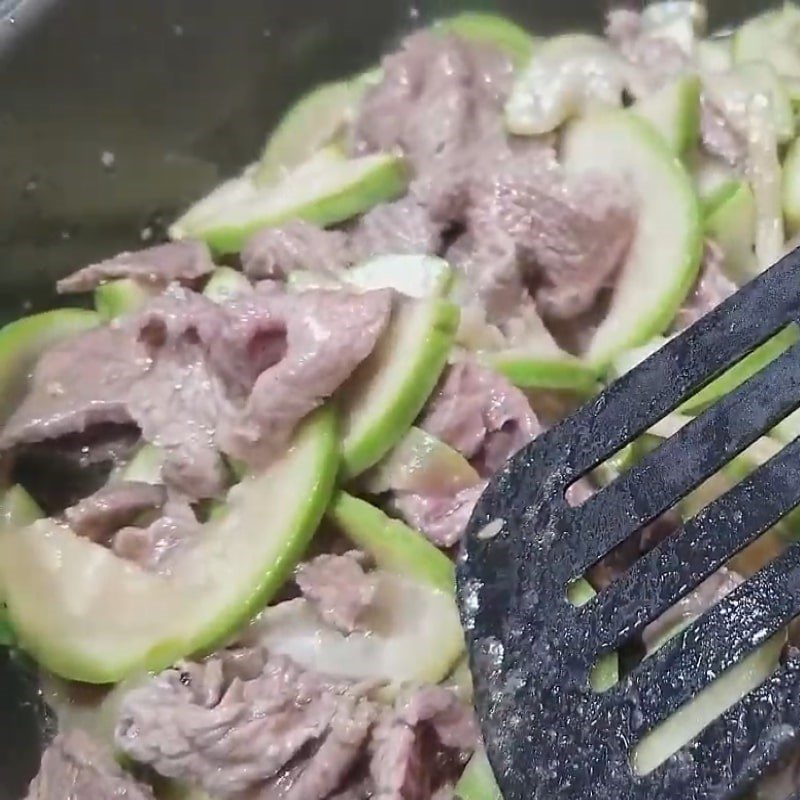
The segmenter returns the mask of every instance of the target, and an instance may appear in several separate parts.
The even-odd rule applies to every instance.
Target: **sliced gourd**
[[[584,356],[587,363],[597,367],[608,365],[616,354],[646,341],[669,324],[697,277],[702,250],[702,231],[700,206],[689,177],[679,160],[647,124],[625,110],[600,114],[576,121],[566,131],[563,144],[563,164],[567,174],[574,176],[590,172],[604,172],[627,181],[635,194],[638,214],[637,229],[617,281],[606,318],[599,325]]]
[[[633,113],[648,121],[658,132],[673,152],[680,156],[695,145],[698,139],[700,123],[700,79],[695,75],[684,75],[667,84],[660,89],[639,101],[632,108]]]
[[[800,9],[795,4],[786,2],[779,8],[759,15],[743,23],[734,35],[733,46],[734,57],[737,62],[765,61],[771,64],[780,76],[792,79],[800,79],[800,20]]]
[[[483,748],[479,748],[474,753],[455,787],[455,795],[458,800],[503,800],[502,796],[487,756]]]
[[[474,701],[474,688],[472,676],[469,665],[469,658],[465,655],[461,659],[447,678],[441,685],[450,690],[464,703],[472,705]]]
[[[312,290],[341,290],[345,285],[345,281],[343,276],[337,276],[315,272],[308,270],[295,270],[290,273],[285,281],[288,289],[295,292],[304,292]]]
[[[63,678],[91,683],[113,683],[142,671],[160,669],[180,658],[215,645],[263,607],[291,571],[315,531],[331,495],[337,466],[335,419],[324,409],[304,424],[287,454],[262,473],[245,479],[229,493],[227,514],[204,525],[190,546],[176,552],[167,572],[157,574],[115,556],[111,551],[80,536],[50,518],[0,536],[0,579],[4,583],[11,622],[22,646],[43,666]]]
[[[748,182],[739,180],[725,187],[725,193],[717,198],[713,208],[705,217],[705,228],[707,235],[722,248],[724,255],[724,272],[735,282],[744,283],[754,277],[759,271],[755,255],[755,245],[757,218],[757,212],[754,194]]]
[[[586,34],[568,34],[550,39],[539,46],[529,64],[520,74],[513,87],[505,108],[506,124],[511,133],[523,135],[539,135],[552,132],[568,119],[589,112],[621,105],[630,70],[618,52],[604,39]]]
[[[224,214],[229,208],[235,208],[252,200],[256,190],[253,178],[257,164],[251,164],[243,170],[240,175],[230,178],[217,185],[205,196],[195,203],[175,222],[169,227],[169,235],[173,239],[191,238],[192,231],[202,229],[213,224],[214,220]]]
[[[328,512],[329,518],[342,533],[359,548],[370,554],[380,569],[401,575],[445,592],[453,593],[455,589],[455,568],[451,560],[419,533],[398,520],[389,517],[379,509],[365,501],[340,491],[335,497]]]
[[[582,393],[590,393],[597,389],[597,371],[559,348],[560,352],[547,353],[518,349],[511,349],[483,358],[493,369],[502,374],[513,384],[522,388],[532,388],[573,390]]]
[[[724,72],[732,68],[734,61],[732,41],[731,37],[721,37],[701,40],[696,45],[696,58],[699,68],[705,73],[711,73]]]
[[[766,268],[780,259],[785,253],[786,244],[782,204],[782,169],[779,157],[779,150],[775,134],[769,123],[758,115],[754,115],[750,126],[748,171],[757,208],[755,249],[757,263],[762,268]]]
[[[453,281],[453,270],[447,262],[440,258],[423,255],[388,255],[375,258],[354,267],[346,272],[346,278],[348,282],[365,291],[382,288],[392,288],[405,295],[420,299],[438,296],[446,296],[450,289]]]
[[[108,321],[120,316],[136,311],[148,303],[157,292],[153,287],[149,287],[131,278],[126,278],[112,281],[102,284],[95,289],[94,296],[94,302],[96,310],[103,320]]]
[[[215,197],[215,193],[190,210],[171,227],[170,233],[173,238],[193,237],[205,240],[215,252],[225,254],[239,251],[250,236],[260,229],[281,224],[292,219],[301,219],[323,226],[343,221],[367,210],[376,204],[394,199],[406,189],[407,173],[403,159],[395,154],[379,154],[349,159],[335,148],[326,148],[288,174],[275,185],[258,187],[249,176],[242,176],[237,183],[226,187]]]
[[[5,491],[0,498],[0,531],[26,526],[43,517],[43,512],[31,495],[20,485],[14,485]]]
[[[632,754],[632,765],[635,772],[641,775],[649,773],[697,736],[714,720],[769,678],[778,665],[780,653],[785,641],[785,633],[779,633],[737,664],[716,678],[713,682],[666,720],[651,731],[634,747]]]
[[[162,470],[166,456],[164,449],[156,445],[150,444],[144,444],[137,452],[129,462],[121,470],[120,479],[127,481],[155,484],[163,483],[162,476]]]
[[[288,287],[296,291],[306,291],[312,289],[340,288],[344,286],[350,286],[362,291],[390,288],[407,296],[418,299],[446,296],[451,288],[454,273],[449,264],[441,258],[424,255],[401,254],[376,257],[334,276],[303,270],[293,271],[287,278]]]
[[[252,288],[250,283],[243,273],[230,267],[222,266],[215,269],[205,286],[203,292],[205,296],[217,303],[223,303],[238,295],[246,293]]]
[[[327,83],[313,89],[298,100],[285,114],[269,137],[253,176],[254,182],[262,186],[277,182],[320,150],[334,141],[353,117],[367,86],[363,80],[354,79]]]
[[[514,384],[523,388],[565,389],[589,394],[597,389],[598,370],[562,349],[549,332],[541,319],[534,313],[527,313],[524,333],[516,336],[513,345],[498,351],[488,351],[480,354],[481,359],[493,369],[504,375]]]
[[[343,439],[342,444],[343,478],[351,479],[373,466],[391,450],[407,432],[432,392],[445,365],[458,327],[459,311],[455,305],[443,299],[433,298],[423,301],[403,300],[396,302],[389,325],[373,353],[356,371],[336,397],[341,414]]]
[[[800,233],[800,137],[789,147],[783,166],[782,203],[788,234],[794,236]]]
[[[739,185],[744,182],[737,178],[729,178],[722,181],[713,187],[701,192],[699,185],[698,192],[700,196],[704,220],[707,220],[720,206],[726,202],[736,193]]]
[[[619,661],[618,654],[613,651],[600,657],[592,669],[589,676],[589,682],[593,690],[597,692],[605,692],[617,683],[619,679]],[[567,588],[567,597],[570,603],[578,607],[583,606],[595,597],[597,593],[588,581],[583,578],[580,578],[571,582]]]
[[[527,65],[534,51],[535,43],[534,37],[514,22],[505,17],[491,13],[473,12],[464,12],[435,23],[434,30],[438,29],[453,33],[471,41],[494,45],[503,50],[510,57],[517,67]]]
[[[365,630],[345,634],[323,622],[313,607],[304,599],[293,600],[265,609],[251,627],[254,637],[272,653],[287,656],[303,667],[328,675],[356,680],[375,680],[388,683],[384,694],[392,696],[406,683],[437,683],[447,676],[464,651],[464,641],[458,612],[453,594],[383,570],[375,570],[376,592],[372,602],[359,620]]]
[[[735,389],[765,367],[796,342],[800,339],[800,330],[792,324],[753,351],[713,381],[684,403],[679,410],[686,414],[696,414]]]
[[[0,498],[0,537],[7,531],[25,527],[42,518],[43,513],[37,503],[21,485],[14,485],[7,489]],[[10,629],[10,624],[6,617],[5,607],[2,601],[4,597],[3,581],[0,577],[0,629]],[[3,637],[0,633],[0,644],[3,644]]]
[[[609,371],[610,378],[616,378],[620,377],[631,370],[647,358],[652,355],[669,341],[668,337],[658,335],[653,337],[644,344],[618,354],[613,361]]]
[[[10,647],[14,645],[16,640],[10,621],[8,618],[7,610],[4,605],[0,605],[0,648],[5,647]]]
[[[406,435],[388,455],[359,479],[359,486],[367,492],[376,495],[391,491],[416,492],[450,495],[479,483],[481,479],[478,473],[461,454],[440,440],[420,428],[412,427]]]
[[[67,338],[85,331],[100,324],[101,320],[96,312],[80,309],[58,309],[22,318],[7,325],[0,330],[0,420],[5,419],[12,413],[25,391],[31,369],[43,352]]]
[[[708,214],[723,200],[736,184],[740,177],[734,169],[719,159],[698,151],[687,154],[692,178],[695,189],[702,203],[704,214]]]

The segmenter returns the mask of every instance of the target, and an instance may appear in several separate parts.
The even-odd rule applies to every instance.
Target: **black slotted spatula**
[[[673,506],[800,405],[800,343],[796,343],[758,373],[716,403],[578,508],[565,500],[566,488],[624,447],[726,369],[800,317],[800,250],[796,250],[596,397],[591,403],[520,451],[495,477],[473,513],[458,570],[459,598],[475,682],[476,703],[486,747],[505,800],[733,800],[800,743],[800,658],[789,651],[774,675],[706,727],[696,738],[649,774],[637,775],[631,765],[631,751],[644,735],[800,614],[800,544],[794,544],[603,694],[593,691],[588,676],[601,655],[617,650],[800,503],[800,440],[794,441],[633,564],[621,578],[579,609],[567,600],[567,586],[619,544]]]

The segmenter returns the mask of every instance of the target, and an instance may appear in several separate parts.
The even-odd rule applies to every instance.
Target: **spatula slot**
[[[685,497],[793,411],[800,405],[800,345],[796,344],[744,384],[687,424],[617,479],[584,502],[579,508],[567,509],[565,513],[571,543],[578,541],[588,543],[576,549],[583,560],[574,566],[582,573],[616,547]]]
[[[785,633],[779,633],[766,641],[756,650],[718,676],[701,691],[692,697],[674,713],[645,735],[631,751],[631,766],[637,775],[648,775],[663,763],[691,743],[716,720],[750,693],[766,682],[778,668],[778,659],[785,640]]]
[[[690,591],[728,562],[731,557],[753,542],[796,507],[800,500],[795,487],[800,486],[800,440],[796,440],[742,481],[713,502],[638,561],[619,581],[603,592],[581,613],[593,615],[593,629],[599,648],[616,649],[627,640],[640,633],[645,626],[659,617]],[[784,487],[784,492],[776,491],[776,487]]]

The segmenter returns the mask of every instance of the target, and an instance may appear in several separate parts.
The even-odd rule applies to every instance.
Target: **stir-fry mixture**
[[[373,70],[314,89],[285,114],[256,162],[188,209],[170,228],[170,241],[83,267],[57,284],[64,295],[94,292],[94,310],[64,308],[18,320],[0,332],[3,477],[0,588],[3,639],[39,663],[43,694],[59,720],[27,797],[336,800],[491,800],[498,791],[481,745],[454,591],[454,557],[472,510],[486,483],[510,455],[786,252],[800,227],[800,150],[794,121],[800,97],[800,9],[790,4],[721,35],[708,34],[701,6],[687,1],[610,12],[603,37],[576,32],[542,39],[499,17],[467,13],[412,33]],[[604,660],[593,679],[607,687],[774,556],[798,531],[790,517],[686,598],[624,652]],[[766,459],[800,431],[794,415],[674,509],[597,564],[570,592],[584,600],[601,590],[703,505]],[[768,343],[571,490],[578,503],[796,340],[792,329]],[[637,754],[643,769],[661,762],[775,667],[786,640],[771,640],[719,705],[694,709]]]

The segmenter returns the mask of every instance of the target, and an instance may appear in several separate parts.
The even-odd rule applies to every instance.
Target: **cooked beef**
[[[391,254],[433,254],[439,251],[443,227],[432,219],[428,210],[410,196],[391,203],[378,205],[360,218],[350,229],[350,249],[355,263],[380,255]]]
[[[282,451],[298,421],[335,391],[372,350],[390,315],[391,293],[308,292],[292,297],[271,289],[219,305],[191,291],[174,286],[139,313],[110,326],[94,329],[49,350],[36,365],[28,394],[0,433],[0,448],[57,438],[105,423],[137,423],[145,440],[163,446],[166,456],[163,473],[166,482],[195,498],[214,497],[225,487],[226,474],[219,449],[260,467]]]
[[[462,704],[455,694],[443,688],[430,686],[414,690],[397,700],[393,713],[384,715],[376,728],[371,746],[372,756],[370,770],[374,785],[374,797],[378,800],[429,800],[435,792],[457,775],[467,757],[475,748],[478,736],[473,712]]]
[[[356,152],[384,151],[399,147],[407,156],[418,176],[451,164],[470,145],[490,139],[503,138],[502,106],[510,88],[513,72],[511,61],[498,48],[426,31],[414,34],[405,39],[399,52],[385,57],[382,64],[384,76],[380,84],[367,94],[354,125],[353,138]]]
[[[296,581],[304,597],[313,605],[324,621],[347,634],[360,629],[359,619],[374,599],[376,588],[375,578],[363,570],[364,555],[355,551],[351,551],[343,555],[322,554],[300,565],[296,572]]]
[[[635,229],[634,202],[627,187],[613,178],[602,175],[586,175],[577,180],[566,179],[550,150],[541,150],[537,154],[508,157],[472,185],[468,229],[475,242],[498,242],[500,232],[511,238],[516,247],[520,262],[517,268],[535,287],[535,299],[540,310],[546,317],[573,318],[591,307],[602,288],[609,286],[626,253]],[[507,265],[510,247],[506,243],[501,264]],[[516,310],[515,304],[508,304],[506,319]],[[517,304],[522,295],[517,291]]]
[[[462,279],[462,284],[459,289],[466,304],[481,309],[489,323],[498,324],[505,322],[517,314],[526,294],[519,265],[516,242],[509,233],[497,226],[489,226],[478,234],[466,233],[459,237],[446,252],[445,258],[458,272]]]
[[[740,132],[734,127],[724,114],[707,96],[703,95],[701,99],[700,133],[702,145],[706,152],[720,158],[731,166],[738,167],[743,166],[747,157],[747,142]]]
[[[265,327],[259,330],[258,313],[267,320],[266,332],[274,334],[276,325],[281,328],[283,349],[279,361],[259,374],[243,407],[233,418],[223,419],[218,432],[218,440],[223,450],[255,467],[264,465],[284,448],[297,423],[337,390],[374,348],[391,314],[392,291],[382,290],[364,293],[333,291],[306,292],[300,295],[287,295],[280,293],[256,294],[253,299],[243,303],[241,312],[230,328],[224,332],[222,346],[230,336],[243,338],[245,342],[257,342]]]
[[[457,543],[462,537],[473,510],[487,483],[482,481],[476,485],[462,489],[453,494],[399,492],[392,500],[392,505],[399,515],[410,525],[421,532],[432,542],[440,547],[449,547]]]
[[[449,367],[424,412],[418,425],[452,447],[466,457],[482,477],[491,477],[507,459],[541,432],[541,426],[523,393],[504,378],[489,369],[470,361],[463,361]]]
[[[112,538],[112,549],[119,556],[152,570],[167,569],[170,557],[182,543],[190,541],[192,537],[199,533],[201,526],[192,508],[185,499],[178,497],[169,497],[163,509],[162,515],[145,527],[127,526],[118,530]]]
[[[681,600],[644,629],[642,635],[645,645],[649,652],[657,648],[664,638],[677,632],[680,627],[688,624],[706,612],[741,584],[743,580],[737,573],[722,567]]]
[[[737,285],[727,277],[723,271],[724,253],[720,247],[711,240],[706,240],[700,274],[694,288],[680,309],[673,323],[673,328],[678,332],[693,324],[737,291]]]
[[[111,535],[124,526],[129,525],[145,512],[160,509],[166,501],[166,491],[164,487],[141,482],[124,481],[109,484],[65,511],[65,517],[71,528],[79,535],[100,542],[108,541]]]
[[[74,730],[57,736],[44,753],[39,773],[30,785],[27,800],[155,800],[151,789],[123,771],[110,755],[100,748],[82,731]]]
[[[144,284],[162,288],[174,282],[190,284],[213,271],[214,265],[206,245],[200,241],[185,240],[159,245],[135,252],[125,252],[106,260],[83,268],[58,282],[56,287],[60,293],[86,292],[109,280],[125,278],[132,278]]]
[[[242,266],[246,275],[254,280],[273,279],[285,279],[292,271],[301,270],[334,275],[345,269],[352,261],[346,235],[342,232],[325,230],[305,221],[295,220],[276,228],[267,228],[254,235],[247,243],[241,253]]]
[[[629,77],[631,91],[638,96],[642,95],[659,88],[675,77],[686,71],[690,64],[690,55],[676,40],[657,28],[649,28],[644,25],[641,13],[626,8],[618,8],[608,12],[606,34],[622,54],[636,69]]]
[[[302,670],[290,660],[249,649],[222,652],[202,663],[184,663],[159,675],[146,686],[130,693],[123,702],[115,738],[120,750],[135,761],[149,765],[162,775],[196,784],[220,800],[242,796],[288,800],[323,800],[339,788],[360,757],[379,709],[356,686]]]
[[[167,454],[163,475],[195,497],[215,496],[224,486],[224,469],[213,444],[213,429],[220,412],[221,383],[209,366],[198,343],[201,331],[209,338],[225,325],[225,317],[219,306],[195,293],[174,288],[151,303],[141,314],[127,318],[118,324],[94,329],[49,350],[36,365],[27,397],[12,415],[0,437],[0,445],[4,448],[25,442],[53,439],[69,433],[81,432],[103,423],[137,423],[145,439],[163,446]]]
[[[635,225],[632,199],[626,186],[606,176],[586,176],[574,181],[566,179],[557,163],[553,143],[547,139],[510,140],[503,131],[501,107],[508,91],[507,65],[494,50],[453,38],[424,33],[407,38],[400,52],[386,59],[384,81],[366,97],[354,129],[358,150],[376,150],[399,146],[410,157],[416,172],[409,197],[392,205],[405,211],[399,221],[392,220],[387,209],[377,208],[355,227],[353,250],[368,256],[390,243],[405,253],[412,247],[435,252],[454,233],[463,232],[444,253],[462,275],[462,298],[485,309],[488,321],[500,325],[515,317],[531,288],[542,313],[553,319],[574,318],[594,305],[602,288],[610,286],[631,241]],[[365,249],[358,243],[364,229],[376,228],[381,221],[377,234],[379,245]]]

